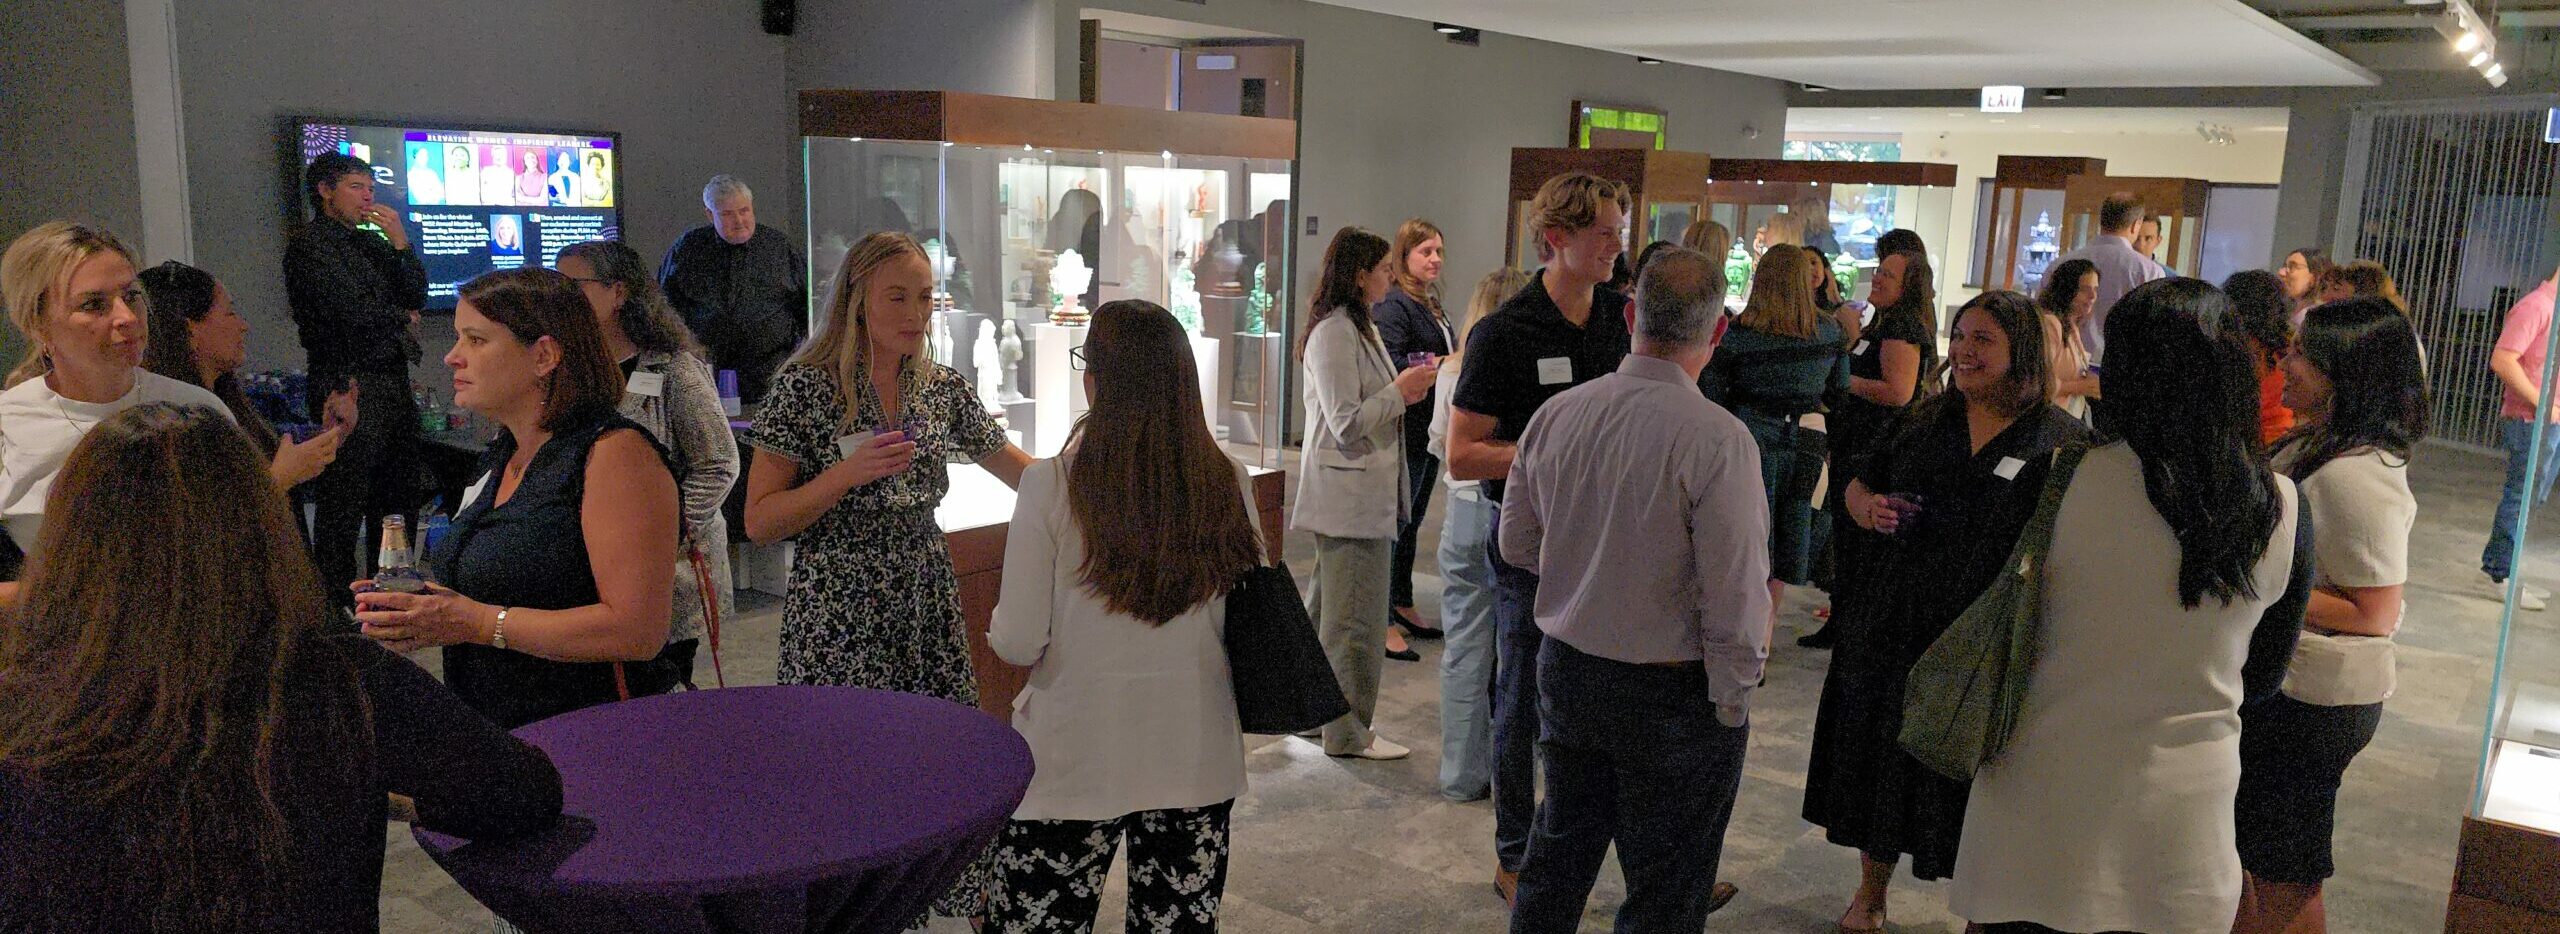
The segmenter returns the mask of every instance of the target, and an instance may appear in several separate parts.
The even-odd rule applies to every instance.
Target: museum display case
[[[813,317],[823,314],[841,259],[860,238],[884,230],[905,231],[924,243],[936,275],[934,357],[964,374],[1025,450],[1039,458],[1057,454],[1086,404],[1073,356],[1094,307],[1114,299],[1140,298],[1165,306],[1191,331],[1207,421],[1230,451],[1258,466],[1278,466],[1287,359],[1285,333],[1292,299],[1295,126],[1291,121],[941,92],[806,90],[800,96]]]
[[[2454,934],[2560,934],[2560,633],[2518,591],[2523,584],[2552,582],[2560,573],[2560,535],[2541,513],[2552,504],[2524,496],[2517,523],[2517,547],[2496,634],[2473,789],[2463,821],[2445,930]],[[2531,450],[2547,453],[2552,413],[2554,370],[2548,364],[2535,374],[2542,388]],[[2560,363],[2560,348],[2546,348],[2546,360]],[[2536,455],[2535,473],[2548,472]]]
[[[2004,155],[1996,160],[1994,177],[1989,179],[1976,206],[1973,255],[1965,285],[1980,289],[2009,288],[2032,293],[2040,283],[2045,269],[2058,255],[2078,245],[2066,239],[2062,227],[2068,216],[2065,189],[2072,176],[2105,174],[2106,160],[2096,158]]]
[[[1765,230],[1770,218],[1812,204],[1821,205],[1820,233],[1808,229],[1806,243],[1824,248],[1845,296],[1863,302],[1878,262],[1875,240],[1890,229],[1905,228],[1919,233],[1932,252],[1932,267],[1944,269],[1957,171],[1955,165],[1934,163],[1737,159],[1716,159],[1706,190],[1706,217],[1724,225],[1735,236],[1738,249],[1728,259],[1729,298],[1740,299],[1749,277],[1749,257],[1765,246]]]
[[[2098,215],[2106,199],[2119,192],[2134,194],[2143,204],[2149,217],[2160,221],[2162,241],[2152,255],[2168,269],[2191,275],[2199,271],[2212,183],[2196,179],[2145,177],[2123,177],[2083,174],[2065,180],[2062,238],[2066,250],[2075,248],[2099,234]]]
[[[1625,235],[1630,253],[1652,240],[1678,241],[1688,226],[1702,216],[1710,159],[1706,154],[1639,149],[1516,148],[1512,150],[1507,215],[1512,233],[1506,246],[1506,264],[1525,271],[1540,268],[1536,233],[1530,226],[1530,205],[1540,187],[1553,176],[1580,171],[1628,185],[1631,196],[1630,221]]]

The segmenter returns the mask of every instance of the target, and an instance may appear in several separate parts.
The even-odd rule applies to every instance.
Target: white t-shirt
[[[147,403],[158,402],[206,406],[231,419],[229,408],[209,390],[137,368],[132,390],[110,403],[87,403],[68,399],[53,391],[44,378],[30,379],[0,394],[0,523],[23,552],[34,552],[51,483],[76,445],[101,421],[120,411]]]

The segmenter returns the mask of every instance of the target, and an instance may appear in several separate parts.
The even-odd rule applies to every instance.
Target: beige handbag
[[[2386,636],[2331,635],[2306,629],[2302,632],[2281,688],[2283,694],[2302,703],[2318,706],[2358,706],[2381,703],[2396,690],[2396,671],[2393,640]]]

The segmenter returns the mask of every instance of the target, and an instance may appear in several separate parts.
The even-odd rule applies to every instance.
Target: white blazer
[[[1065,456],[1036,462],[1025,470],[1007,537],[1003,579],[989,634],[990,645],[1005,661],[1033,668],[1028,685],[1014,698],[1012,722],[1035,756],[1035,777],[1014,817],[1026,820],[1105,820],[1144,810],[1202,807],[1237,798],[1247,787],[1241,732],[1223,640],[1225,599],[1213,598],[1158,626],[1110,610],[1080,579],[1087,552],[1065,495]],[[1246,469],[1233,465],[1249,517],[1253,509]]]
[[[1398,372],[1377,336],[1362,334],[1346,312],[1337,311],[1310,330],[1304,350],[1303,396],[1306,424],[1297,495],[1291,519],[1296,529],[1339,538],[1394,539],[1407,507],[1402,422],[1407,406],[1393,382]]]

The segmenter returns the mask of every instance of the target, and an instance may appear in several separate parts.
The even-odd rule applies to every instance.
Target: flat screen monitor
[[[324,152],[336,152],[361,158],[373,166],[376,201],[398,212],[428,272],[428,310],[451,311],[460,285],[483,273],[529,265],[551,266],[562,248],[581,241],[621,237],[619,134],[497,128],[300,117],[292,121],[294,212],[308,216],[300,182],[302,167]]]

